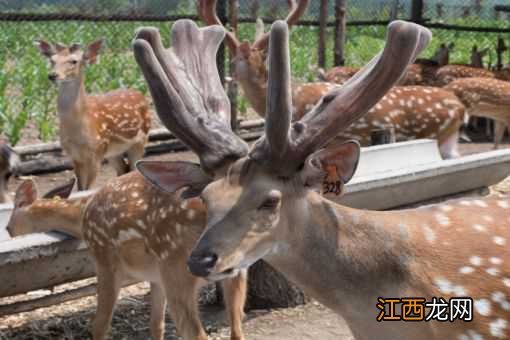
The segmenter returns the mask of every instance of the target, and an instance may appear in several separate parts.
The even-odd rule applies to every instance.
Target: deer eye
[[[281,197],[279,193],[271,193],[273,194],[266,198],[258,208],[258,210],[273,210],[277,208],[280,201]]]
[[[78,61],[73,59],[69,61],[70,64],[75,65],[79,62]]]

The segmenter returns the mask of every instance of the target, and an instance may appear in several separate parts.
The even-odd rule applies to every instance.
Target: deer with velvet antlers
[[[171,315],[176,325],[177,331],[185,340],[207,340],[207,336],[201,324],[197,307],[198,288],[206,282],[191,275],[186,268],[186,260],[205,226],[205,207],[198,199],[184,201],[174,194],[165,194],[150,184],[136,170],[113,180],[96,193],[84,197],[68,198],[74,186],[74,180],[39,197],[33,180],[25,180],[16,191],[14,208],[6,229],[12,237],[38,232],[57,230],[79,239],[84,239],[96,264],[97,280],[97,308],[92,327],[92,339],[99,340],[106,338],[120,289],[126,283],[134,280],[149,281],[151,286],[151,306],[150,329],[153,340],[163,340],[165,327],[165,309],[168,301]],[[247,280],[244,272],[223,282],[225,304],[231,324],[231,340],[243,340],[242,322]]]
[[[398,87],[392,89],[378,104],[373,107],[367,115],[337,136],[340,139],[350,138],[358,140],[362,145],[369,145],[372,131],[391,125],[394,129],[398,141],[422,138],[429,138],[438,140],[441,155],[445,158],[458,157],[458,146],[459,130],[463,122],[464,110],[462,103],[450,93],[436,88],[417,86],[409,89]],[[226,32],[226,43],[234,56],[233,64],[236,70],[236,75],[247,98],[255,110],[261,117],[265,117],[268,82],[268,77],[265,59],[269,35],[264,32],[259,20],[255,42],[251,46],[248,41],[239,42],[233,32]],[[320,101],[321,97],[339,85],[325,82],[291,84],[293,120],[299,120]],[[201,0],[199,4],[199,16],[207,24],[221,24],[215,13],[216,0]],[[305,11],[308,4],[307,0],[301,0],[297,3],[293,0],[291,4],[291,9],[286,21],[289,26],[293,25]],[[438,59],[443,60],[448,51],[448,47],[444,46],[438,53]]]
[[[95,63],[103,40],[94,41],[84,51],[79,44],[73,44],[69,47],[61,44],[51,44],[40,39],[36,43],[42,55],[49,59],[52,68],[48,78],[59,85],[59,92],[57,102],[57,108],[60,124],[60,140],[62,147],[72,160],[78,182],[79,191],[91,188],[94,183],[101,166],[102,161],[106,158],[114,165],[118,176],[134,169],[135,162],[143,157],[144,149],[151,123],[151,113],[149,109],[149,103],[141,92],[133,90],[123,89],[112,91],[102,95],[90,95],[86,93],[84,78],[85,66]],[[124,160],[125,152],[127,156],[128,163]]]
[[[148,83],[159,114],[168,122],[168,127],[200,156],[203,164],[138,162],[138,167],[148,179],[170,193],[183,188],[201,197],[207,207],[207,226],[188,261],[192,274],[214,280],[232,277],[262,257],[312,296],[344,317],[357,339],[458,339],[503,338],[508,334],[510,279],[509,221],[510,201],[501,197],[454,201],[417,209],[387,212],[357,210],[338,205],[317,193],[324,179],[344,185],[354,175],[360,152],[358,143],[352,142],[327,144],[342,130],[369,110],[401,78],[407,66],[428,43],[432,34],[421,26],[399,21],[389,24],[385,49],[354,77],[341,87],[330,92],[299,121],[291,122],[292,108],[288,38],[288,28],[285,22],[277,21],[272,27],[269,45],[269,75],[265,135],[248,151],[244,142],[230,131],[211,120],[209,110],[184,105],[194,87],[174,87],[176,74],[182,66],[171,53],[165,54],[158,39],[139,39],[135,44],[135,55]],[[450,297],[455,295],[470,296],[475,300],[473,322],[377,322],[377,297]],[[216,103],[216,110],[222,112],[228,108],[226,95],[205,79],[200,88],[216,90],[203,102]],[[211,55],[206,65],[213,65],[215,58]],[[174,48],[181,49],[183,45],[174,40]]]

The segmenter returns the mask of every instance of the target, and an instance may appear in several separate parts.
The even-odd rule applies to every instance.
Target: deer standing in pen
[[[20,162],[18,154],[6,143],[2,141],[0,144],[0,203],[5,203],[9,201],[9,198],[7,194],[7,186],[9,179],[13,173],[16,173],[18,167]]]
[[[451,43],[447,45],[442,43],[431,59],[417,59],[414,64],[409,65],[405,76],[399,81],[399,85],[426,85],[430,86],[434,84],[435,73],[440,67],[449,64],[449,54],[454,45]],[[331,69],[318,77],[323,81],[336,83],[341,85],[357,73],[361,69],[358,67],[353,67],[339,66]]]
[[[470,116],[489,118],[494,120],[494,148],[497,149],[502,141],[505,132],[510,126],[510,82],[505,81],[492,78],[480,77],[472,78],[461,78],[454,80],[444,87],[444,90],[452,91],[463,103],[466,108],[466,113]]]
[[[207,207],[207,226],[188,261],[189,269],[196,275],[213,281],[235,275],[262,257],[316,299],[345,318],[356,339],[472,339],[505,338],[510,332],[509,318],[510,274],[510,224],[509,219],[510,199],[501,197],[454,201],[416,209],[385,212],[358,210],[341,206],[315,192],[324,181],[338,183],[340,189],[354,175],[360,152],[356,142],[327,144],[342,130],[369,110],[397,82],[418,53],[424,49],[431,37],[430,31],[415,24],[396,21],[389,25],[385,49],[344,86],[325,95],[319,104],[299,121],[292,122],[288,29],[286,23],[278,20],[272,26],[269,50],[269,80],[265,134],[251,149],[236,157],[237,149],[244,150],[244,142],[213,124],[202,124],[208,117],[205,111],[179,110],[187,88],[174,87],[176,59],[173,54],[162,54],[161,41],[153,36],[139,36],[135,44],[135,55],[147,81],[160,116],[166,116],[169,128],[178,136],[195,135],[188,142],[202,159],[214,160],[215,167],[200,166],[188,163],[162,163],[139,162],[137,167],[151,181],[170,193],[185,187],[200,196]],[[422,297],[427,299],[472,296],[474,309],[472,321],[438,322],[378,322],[378,298]],[[204,64],[214,64],[212,55]],[[203,84],[203,88],[220,88]]]
[[[57,106],[60,124],[60,141],[64,150],[72,160],[78,181],[79,190],[89,189],[94,183],[101,166],[102,161],[106,158],[113,164],[118,175],[123,174],[130,170],[134,169],[134,163],[144,155],[144,146],[147,140],[151,122],[151,113],[149,109],[149,103],[141,92],[133,90],[123,89],[112,91],[102,95],[90,95],[86,93],[84,78],[85,66],[95,63],[103,40],[94,41],[83,51],[79,44],[74,44],[68,47],[60,44],[54,45],[40,39],[37,44],[42,55],[48,58],[51,64],[50,80],[57,83],[59,87]],[[126,152],[128,164],[123,160]]]
[[[153,339],[162,340],[164,336],[165,312],[167,301],[178,332],[187,340],[206,340],[207,336],[201,324],[197,307],[197,291],[204,281],[193,276],[186,270],[186,260],[205,225],[205,208],[201,202],[196,200],[183,201],[176,195],[163,193],[145,180],[138,172],[134,171],[111,181],[106,186],[90,196],[68,199],[75,181],[50,191],[39,199],[35,183],[31,180],[24,181],[16,191],[15,204],[7,229],[12,237],[38,232],[57,230],[86,241],[95,262],[98,279],[97,292],[98,305],[92,329],[93,340],[105,339],[120,289],[126,280],[151,281],[151,309],[150,328]],[[226,306],[231,323],[231,340],[243,340],[242,321],[246,289],[246,273],[240,275],[223,283]]]
[[[399,88],[395,88],[359,122],[341,134],[339,138],[346,137],[358,139],[363,145],[369,145],[371,132],[375,129],[379,129],[390,124],[394,127],[398,140],[410,140],[420,138],[428,138],[437,139],[441,153],[444,158],[450,158],[459,156],[457,149],[459,132],[464,117],[462,104],[448,92],[430,88],[414,87],[410,90]],[[236,69],[236,74],[246,96],[255,110],[261,117],[265,116],[267,85],[267,69],[265,63],[265,57],[269,34],[264,32],[258,20],[256,41],[251,45],[247,41],[239,42],[233,32],[226,32],[226,44],[235,56],[233,62]],[[330,83],[322,83],[299,83],[292,86],[293,97],[293,119],[298,120],[317,104],[323,96],[338,85]],[[216,0],[200,0],[199,5],[199,16],[208,25],[221,24],[215,13]],[[286,20],[289,26],[293,25],[306,9],[308,2],[300,0],[298,4],[292,0],[290,13]],[[441,63],[448,59],[448,46],[443,46],[436,54]]]

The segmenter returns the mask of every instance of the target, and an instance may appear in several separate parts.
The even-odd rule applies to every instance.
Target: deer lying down
[[[205,224],[205,210],[201,202],[194,200],[185,202],[174,195],[164,194],[143,179],[137,171],[112,180],[106,187],[89,197],[68,199],[74,183],[57,188],[38,198],[35,183],[31,180],[24,181],[17,190],[14,209],[7,227],[9,234],[13,237],[30,233],[57,230],[85,240],[95,261],[98,279],[97,293],[98,305],[92,329],[93,340],[106,339],[114,307],[124,280],[133,279],[151,282],[151,315],[150,328],[153,339],[163,339],[165,308],[168,300],[170,312],[178,330],[185,340],[206,340],[207,336],[201,324],[197,307],[197,290],[205,281],[191,275],[186,269],[186,260]],[[246,289],[245,272],[223,283],[226,304],[232,327],[231,339],[240,340],[244,339],[241,326]]]
[[[168,162],[163,167],[160,163],[140,162],[137,167],[153,182],[171,193],[186,186],[207,205],[207,226],[187,262],[193,274],[212,280],[223,279],[235,275],[263,257],[313,297],[345,318],[356,339],[417,339],[424,340],[509,338],[510,332],[510,218],[510,201],[508,197],[462,200],[417,209],[388,212],[356,210],[339,205],[316,193],[325,180],[341,187],[353,177],[360,153],[359,145],[354,142],[326,144],[340,132],[365,113],[400,79],[406,68],[426,46],[431,37],[430,31],[415,24],[398,21],[389,24],[385,49],[363,70],[340,89],[327,94],[319,104],[299,121],[292,123],[289,50],[287,24],[278,20],[272,27],[269,51],[269,81],[265,135],[240,157],[222,153],[225,148],[242,147],[244,142],[225,129],[221,134],[217,124],[200,125],[198,119],[188,119],[195,111],[176,110],[175,104],[187,98],[178,88],[167,87],[173,67],[161,68],[161,62],[180,62],[161,54],[160,39],[141,31],[135,43],[135,56],[144,73],[160,115],[176,123],[167,125],[177,136],[186,136],[199,128],[209,129],[210,133],[194,134],[193,149],[204,162],[200,165],[209,172],[207,176],[197,164]],[[449,322],[432,321],[428,322],[378,321],[378,298],[403,298],[422,297],[431,302],[432,297],[472,297],[474,309],[471,322],[460,320]],[[187,48],[192,51],[203,46],[198,41]],[[212,158],[218,166],[209,168]],[[174,25],[174,35],[180,32]]]

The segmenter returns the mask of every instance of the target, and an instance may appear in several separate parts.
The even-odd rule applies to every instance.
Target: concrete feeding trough
[[[451,160],[442,160],[439,154],[436,141],[430,140],[413,141],[363,148],[358,170],[354,178],[346,187],[346,194],[342,197],[326,195],[331,199],[348,206],[369,209],[389,209],[409,204],[487,187],[503,180],[510,172],[510,150],[493,151]],[[2,282],[0,289],[0,298],[45,288],[95,275],[92,261],[83,242],[59,233],[36,234],[10,239],[5,229],[12,208],[12,204],[2,204],[0,208],[0,275]],[[72,195],[72,197],[90,195],[91,191]]]

